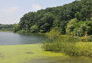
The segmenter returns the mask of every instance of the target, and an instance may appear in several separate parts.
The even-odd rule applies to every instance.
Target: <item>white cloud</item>
[[[1,9],[1,12],[6,13],[16,13],[14,12],[18,11],[18,7],[11,7],[7,8]]]
[[[17,13],[20,9],[17,7],[10,7],[6,8],[2,8],[0,11],[0,23],[3,24],[9,24],[10,23],[11,24],[16,22],[17,16],[18,14]]]
[[[16,7],[12,7],[8,9],[8,12],[14,12],[18,11],[18,8]]]
[[[32,6],[32,11],[36,11],[44,8],[43,7],[43,6],[39,4],[32,4],[31,8]]]

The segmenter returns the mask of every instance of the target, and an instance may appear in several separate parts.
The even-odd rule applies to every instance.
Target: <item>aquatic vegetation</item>
[[[92,56],[92,47],[91,36],[85,37],[87,38],[83,37],[70,36],[66,35],[67,36],[62,35],[56,38],[51,39],[45,42],[44,41],[42,48],[43,46],[44,50],[48,51],[52,51],[57,52],[65,53],[72,56]],[[88,42],[87,43],[87,41],[88,41]]]
[[[33,44],[29,45],[1,45],[0,48],[0,63],[27,63],[27,62],[32,60],[32,59],[46,57],[52,57],[61,56],[65,56],[65,54],[61,53],[56,53],[47,51],[43,51],[42,47],[41,49],[41,44]]]

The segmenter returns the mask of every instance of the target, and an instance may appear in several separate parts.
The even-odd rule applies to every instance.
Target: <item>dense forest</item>
[[[58,28],[59,32],[62,34],[70,34],[82,36],[86,34],[92,34],[91,31],[92,33],[92,0],[80,0],[82,1],[77,0],[71,3],[67,4],[66,4],[62,6],[59,6],[45,9],[39,10],[36,12],[30,12],[25,14],[20,20],[19,24],[16,26],[15,31],[16,32],[20,31],[23,32],[39,33],[43,33],[51,31],[53,28]]]

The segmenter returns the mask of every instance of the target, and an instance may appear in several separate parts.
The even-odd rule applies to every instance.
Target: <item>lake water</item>
[[[40,43],[44,41],[45,39],[45,37],[41,35],[35,34],[21,34],[10,32],[0,32],[0,45],[11,45],[24,44],[29,44]]]

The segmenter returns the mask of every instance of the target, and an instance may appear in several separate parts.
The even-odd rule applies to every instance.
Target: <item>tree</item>
[[[66,32],[68,34],[72,34],[75,28],[75,24],[78,22],[77,19],[73,19],[67,23]]]

